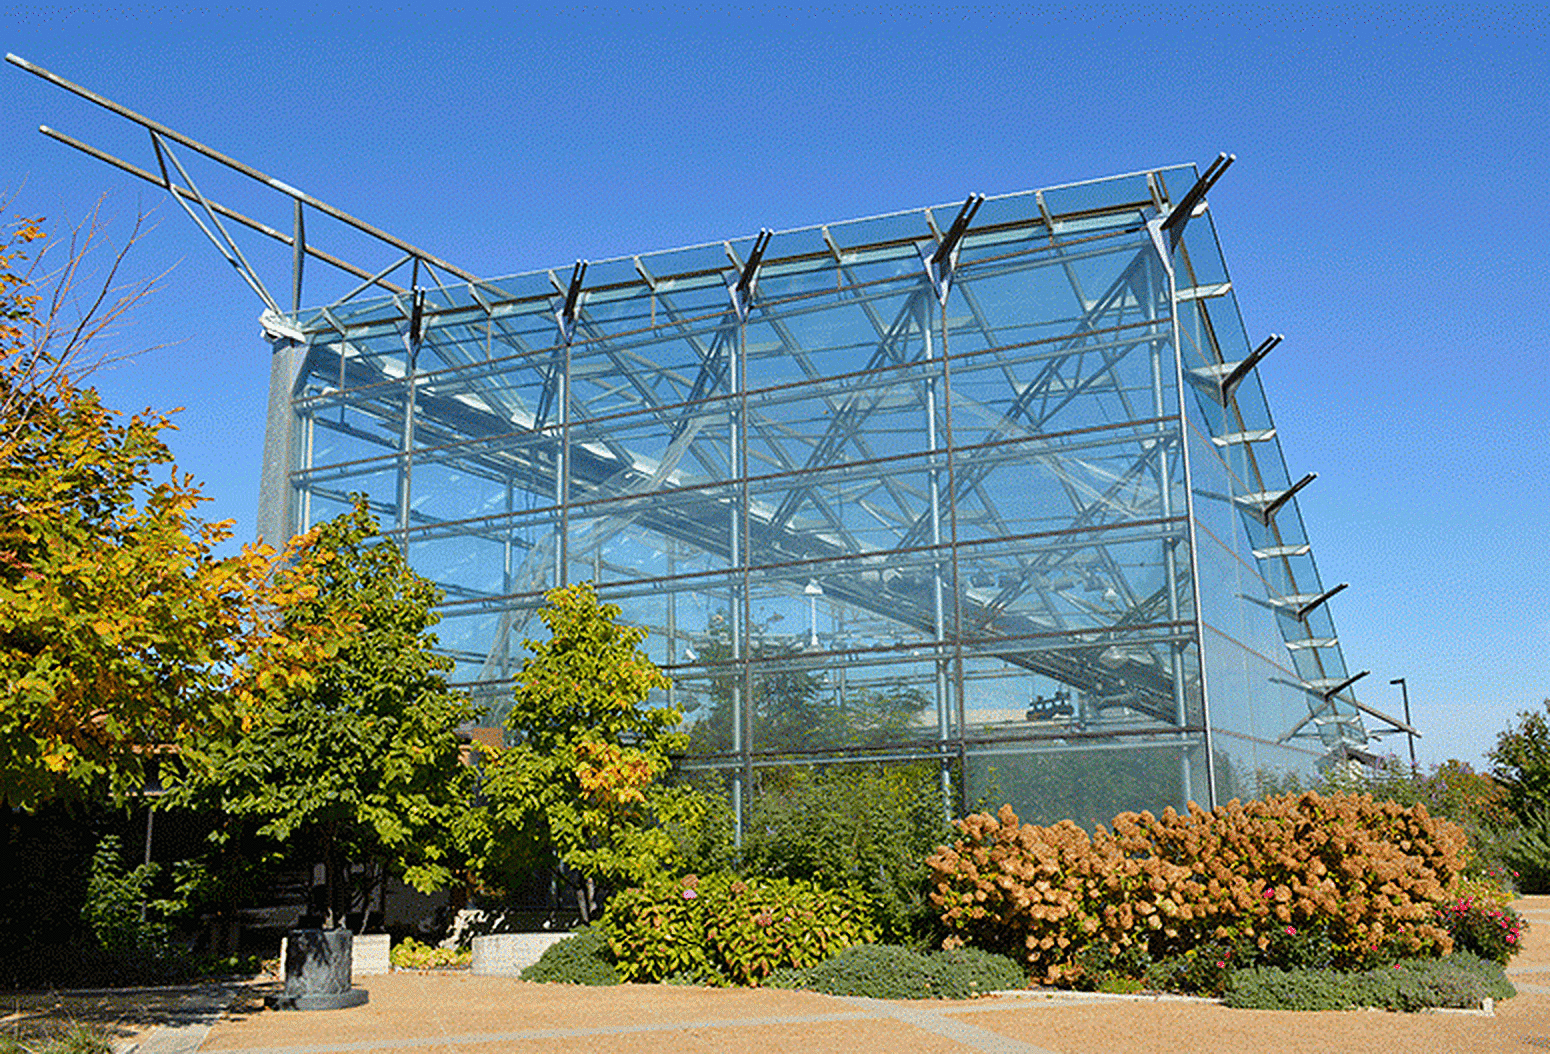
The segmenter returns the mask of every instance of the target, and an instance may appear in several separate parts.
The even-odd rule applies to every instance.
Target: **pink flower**
[[[1506,941],[1509,943],[1514,943],[1516,939],[1514,934],[1508,934],[1506,937]]]
[[[1297,931],[1294,927],[1290,926],[1285,927],[1285,932],[1289,935],[1295,935]]]
[[[1225,965],[1225,961],[1218,961],[1216,964],[1218,968],[1224,968],[1226,964]]]
[[[692,900],[697,898],[697,893],[693,888],[683,889],[682,896],[684,900]]]
[[[1266,888],[1262,896],[1266,899],[1270,899],[1275,896],[1275,892],[1273,888]]]

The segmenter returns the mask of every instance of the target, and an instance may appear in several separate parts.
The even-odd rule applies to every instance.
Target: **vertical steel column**
[[[305,417],[302,468],[309,473],[313,466],[315,439],[315,415],[310,412]],[[303,533],[312,526],[311,509],[312,485],[310,481],[301,493],[300,512],[300,523],[293,526],[293,533]]]
[[[1178,307],[1177,282],[1167,238],[1162,229],[1161,217],[1148,221],[1147,227],[1167,284],[1175,393],[1177,400],[1177,425],[1180,442],[1179,456],[1183,477],[1185,528],[1184,540],[1188,547],[1188,556],[1193,595],[1193,619],[1202,709],[1203,743],[1206,763],[1207,807],[1213,809],[1217,806],[1217,789],[1214,753],[1214,737],[1210,713],[1210,698],[1205,656],[1204,626],[1199,594],[1200,577],[1189,438],[1186,410],[1186,399],[1189,392],[1184,379],[1183,351]]]
[[[670,666],[676,664],[677,652],[676,584],[669,587],[666,600],[666,665]],[[668,578],[671,583],[676,574],[676,542],[668,541],[666,548]],[[676,709],[676,680],[670,677],[667,691],[669,708]]]
[[[968,811],[967,777],[966,702],[962,630],[963,625],[959,559],[956,472],[952,409],[952,385],[950,372],[947,303],[951,288],[949,284],[943,291],[940,301],[941,336],[940,341],[940,358],[942,373],[943,435],[945,443],[949,526],[950,587],[953,599],[951,632],[957,727],[957,756],[960,769],[958,810],[961,816]]]
[[[554,587],[560,588],[568,584],[568,534],[570,455],[571,389],[571,340],[566,335],[560,373],[557,379],[558,392],[557,404],[560,417],[560,424],[555,467],[555,495],[556,515],[554,553]]]
[[[411,336],[406,338],[407,366],[404,382],[405,388],[398,481],[398,528],[401,548],[407,558],[408,553],[408,535],[412,489],[412,469],[413,453],[418,341]]]
[[[1161,516],[1169,520],[1173,514],[1168,444],[1168,423],[1161,419],[1166,415],[1162,363],[1162,340],[1154,336],[1149,340],[1154,417],[1159,419],[1155,429],[1157,446],[1154,473],[1159,493]],[[1187,734],[1183,730],[1188,721],[1184,681],[1183,644],[1175,642],[1169,645],[1175,721],[1183,744],[1180,751],[1181,808],[1186,810],[1192,795],[1192,775]],[[1177,623],[1180,613],[1178,592],[1176,542],[1163,540],[1163,557],[1167,588],[1167,609],[1170,622]],[[1144,299],[1147,320],[1155,325],[1157,318],[1156,290],[1165,276],[1158,261],[1149,259],[1145,268],[1146,288]],[[1186,437],[1180,434],[1180,442],[1186,442]]]
[[[503,535],[503,578],[502,595],[509,598],[512,591],[513,558],[514,554],[513,537],[514,528],[513,519],[515,500],[513,479],[509,475],[506,479],[504,502],[506,525]],[[501,680],[509,679],[511,622],[508,598],[508,609],[500,617],[497,624],[499,636]]]
[[[749,762],[748,725],[745,710],[751,690],[750,673],[743,647],[746,626],[748,571],[745,551],[747,486],[746,461],[746,400],[744,362],[746,350],[743,328],[739,324],[738,339],[726,343],[732,360],[727,371],[736,396],[729,408],[729,470],[737,484],[737,498],[729,504],[729,570],[730,582],[729,624],[731,659],[733,664],[731,697],[732,749],[737,758],[732,780],[732,803],[734,815],[734,847],[740,852],[744,836],[744,802]]]
[[[946,615],[941,547],[940,470],[937,463],[938,442],[937,427],[937,395],[935,378],[928,375],[923,384],[925,405],[931,537],[933,552],[933,603],[935,652],[935,691],[939,744],[939,776],[945,818],[951,822],[954,810],[950,761],[946,752],[951,733],[949,710],[949,662],[945,655]],[[930,299],[921,298],[918,319],[924,341],[924,359],[928,364],[934,360],[934,344],[932,339]]]

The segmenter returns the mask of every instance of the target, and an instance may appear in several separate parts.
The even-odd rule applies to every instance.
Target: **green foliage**
[[[622,979],[614,962],[608,939],[600,928],[593,926],[579,928],[570,936],[550,946],[536,962],[522,971],[520,979],[526,981],[603,986],[619,984]]]
[[[856,996],[881,999],[972,999],[993,991],[1026,987],[1026,978],[1021,969],[1009,958],[976,949],[964,948],[925,954],[901,946],[868,944],[851,947],[809,968],[785,968],[769,978],[771,987],[800,988],[838,996]]]
[[[1522,818],[1522,826],[1506,840],[1502,855],[1506,867],[1515,872],[1514,877],[1520,889],[1528,893],[1550,892],[1550,807],[1531,812]]]
[[[465,968],[470,965],[473,952],[469,949],[445,948],[426,944],[411,937],[407,937],[391,948],[389,958],[393,966],[402,969],[424,970]]]
[[[915,999],[942,998],[936,990],[931,961],[927,956],[911,949],[890,945],[865,944],[849,948],[809,968],[781,973],[779,987],[803,988],[834,996],[854,996],[882,999]]]
[[[690,875],[678,880],[658,877],[615,895],[600,923],[623,978],[629,981],[659,981],[675,976],[718,986],[759,984],[779,968],[810,966],[845,948],[875,939],[868,894],[856,887],[834,891],[796,880],[744,878],[722,873],[701,877]]]
[[[1439,917],[1452,937],[1455,951],[1467,952],[1502,966],[1521,950],[1522,938],[1529,924],[1511,907],[1465,897],[1440,909]]]
[[[1343,973],[1330,970],[1283,970],[1264,966],[1230,972],[1223,1003],[1236,1008],[1294,1010],[1334,1010],[1373,1007],[1396,1011],[1415,1011],[1433,1007],[1478,1008],[1484,998],[1507,999],[1517,993],[1498,966],[1467,954],[1457,954],[1441,959],[1408,959],[1384,967],[1356,973]]]
[[[262,643],[285,676],[306,677],[305,661],[317,656],[311,642],[275,639],[268,616],[288,603],[284,575],[274,579],[270,549],[248,547],[239,556],[217,559],[213,549],[230,536],[230,522],[204,523],[194,513],[205,499],[191,477],[177,472],[161,435],[173,426],[168,415],[148,413],[122,419],[74,376],[82,342],[102,330],[93,305],[79,321],[61,327],[54,315],[68,301],[80,257],[72,256],[53,276],[54,290],[43,305],[21,263],[42,234],[35,221],[0,221],[0,698],[0,803],[30,811],[51,800],[89,798],[109,793],[120,799],[142,787],[156,745],[178,742],[189,730],[232,727],[248,697],[237,673],[239,658]]]
[[[1218,996],[1225,990],[1228,977],[1235,964],[1235,949],[1229,944],[1212,943],[1189,949],[1182,953],[1148,965],[1140,976],[1144,989],[1195,995]]]
[[[100,840],[91,860],[87,886],[87,898],[82,914],[99,946],[109,952],[141,951],[154,954],[165,949],[169,928],[163,923],[145,918],[150,887],[157,874],[157,864],[145,863],[128,870],[124,866],[120,839],[115,835],[107,835]]]
[[[859,885],[870,893],[877,929],[885,939],[900,940],[919,935],[930,925],[929,878],[925,858],[952,834],[944,815],[935,767],[927,765],[885,767],[861,766],[780,769],[764,773],[748,810],[740,869],[743,873],[809,881],[831,888]]]
[[[933,952],[929,957],[939,998],[948,999],[972,998],[994,991],[1026,988],[1028,980],[1025,971],[1011,958],[976,948],[962,947]]]
[[[506,725],[510,747],[485,759],[484,809],[478,816],[479,865],[487,876],[520,873],[552,857],[588,878],[613,887],[678,869],[681,854],[672,829],[694,830],[705,819],[705,801],[691,786],[669,787],[660,782],[670,767],[670,754],[682,749],[685,737],[673,731],[681,717],[674,708],[645,706],[650,691],[665,689],[669,683],[639,647],[646,631],[617,624],[618,606],[600,603],[590,583],[550,591],[540,616],[552,634],[547,641],[526,641],[531,654],[517,677]]]
[[[82,1023],[76,1022],[57,1029],[46,1030],[40,1034],[29,1034],[25,1040],[16,1035],[0,1035],[0,1054],[111,1054],[114,1045],[108,1035],[101,1030]]]
[[[1507,789],[1507,803],[1519,820],[1525,822],[1550,808],[1550,719],[1550,699],[1546,699],[1540,711],[1520,711],[1517,724],[1499,733],[1497,743],[1486,755],[1493,765],[1493,776]]]
[[[327,634],[335,658],[318,668],[309,684],[271,676],[262,667],[253,675],[263,703],[244,735],[206,737],[184,747],[181,766],[169,775],[170,803],[252,820],[259,834],[281,844],[308,837],[328,867],[330,915],[340,917],[346,891],[338,877],[345,860],[387,860],[400,869],[409,883],[426,892],[444,885],[452,878],[453,834],[472,776],[462,763],[455,730],[475,714],[463,695],[448,688],[443,675],[452,661],[434,652],[437,588],[412,570],[396,545],[382,537],[362,498],[352,510],[308,532],[294,573],[312,587],[284,612],[282,630],[297,637]]]

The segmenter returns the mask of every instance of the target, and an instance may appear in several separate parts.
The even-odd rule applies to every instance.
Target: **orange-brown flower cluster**
[[[1466,862],[1466,836],[1454,823],[1430,817],[1423,806],[1406,807],[1365,796],[1306,793],[1247,803],[1234,801],[1209,813],[1192,804],[1187,814],[1123,813],[1091,835],[1067,820],[1049,827],[1021,824],[1010,806],[959,821],[961,838],[928,858],[936,886],[931,896],[956,945],[965,942],[1024,956],[1035,979],[1052,984],[1076,978],[1075,954],[1092,942],[1105,941],[1115,955],[1139,946],[1156,959],[1213,941],[1249,941],[1264,949],[1275,935],[1319,927],[1336,948],[1336,967],[1358,964],[1380,948],[1395,948],[1410,954],[1446,953],[1452,944],[1434,914]]]

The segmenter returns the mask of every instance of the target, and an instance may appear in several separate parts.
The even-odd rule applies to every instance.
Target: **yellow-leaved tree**
[[[46,239],[40,220],[7,218],[0,201],[0,804],[30,810],[50,800],[127,794],[142,785],[151,760],[191,730],[238,726],[275,680],[302,683],[329,646],[330,635],[315,628],[287,637],[278,615],[314,591],[308,582],[282,569],[276,553],[259,545],[219,559],[214,548],[230,535],[230,522],[206,523],[195,514],[204,497],[190,476],[178,472],[160,435],[172,426],[167,415],[148,412],[123,418],[80,379],[106,356],[92,344],[146,292],[144,285],[123,294],[114,283],[121,251],[99,286],[78,288],[83,247],[79,232],[63,265],[44,280],[37,267]],[[99,229],[94,221],[84,240],[88,245]],[[87,305],[69,318],[70,304]]]

